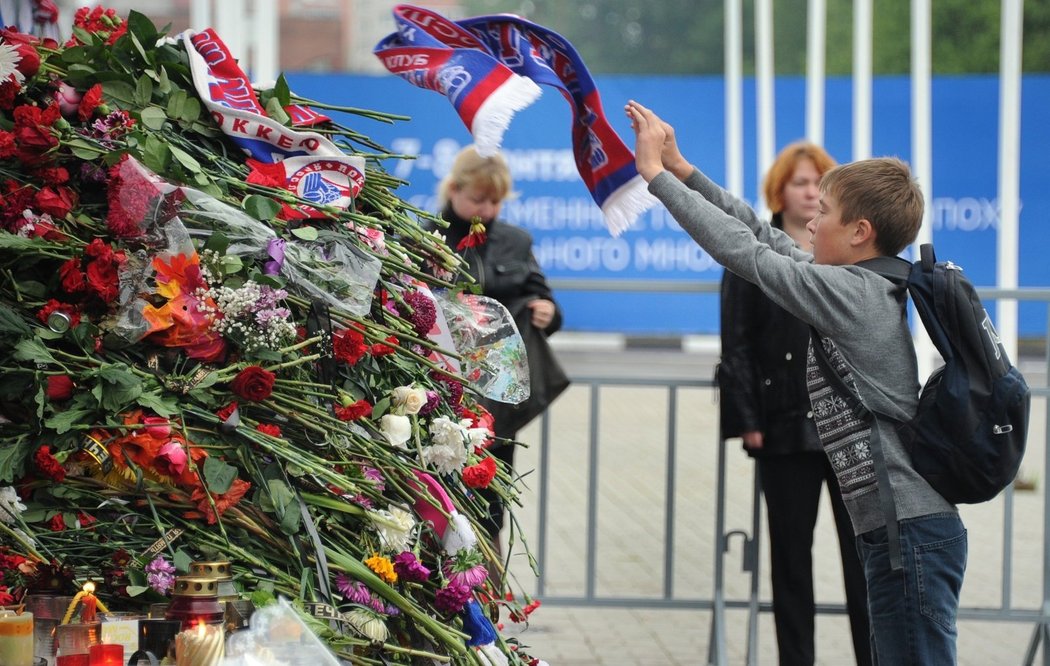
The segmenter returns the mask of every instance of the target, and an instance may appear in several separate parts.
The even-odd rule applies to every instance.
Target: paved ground
[[[588,452],[589,387],[576,383],[551,409],[550,508],[544,577],[547,597],[579,597],[585,593],[588,555],[595,561],[595,595],[657,600],[663,591],[668,393],[659,387],[611,387],[602,389],[599,405],[599,453],[597,461],[596,549],[589,554],[586,541],[588,475],[592,465]],[[602,664],[660,666],[707,664],[712,612],[705,610],[656,610],[639,607],[554,606],[542,605],[528,627],[508,625],[507,630],[553,666]],[[1014,494],[1011,576],[1003,586],[1003,531],[1005,504],[1002,499],[962,510],[970,534],[970,557],[962,601],[963,607],[1038,609],[1042,601],[1043,573],[1044,398],[1033,401],[1032,434],[1022,476],[1036,480],[1037,490]],[[681,388],[674,425],[677,441],[672,585],[675,599],[712,599],[714,589],[714,531],[717,465],[716,406],[710,388]],[[714,354],[701,343],[696,353],[663,350],[631,351],[582,349],[567,345],[558,352],[573,377],[617,376],[671,378],[710,378]],[[1035,627],[1031,622],[960,621],[960,665],[1021,664]],[[752,464],[732,441],[727,448],[727,529],[751,530]],[[819,521],[814,550],[818,603],[841,604],[843,599],[834,532],[826,503]],[[817,617],[818,664],[837,665],[853,663],[846,617],[823,613]],[[732,609],[727,616],[726,663],[746,663],[747,613]],[[532,546],[537,544],[539,474],[532,472],[518,517]],[[736,541],[726,561],[726,598],[746,600],[751,579],[741,571],[741,546]],[[776,664],[776,651],[771,614],[759,614],[757,663]],[[538,469],[539,427],[533,423],[520,436],[531,447],[518,452],[519,472]],[[1044,360],[1025,360],[1021,365],[1033,386],[1045,386]],[[511,565],[530,590],[535,591],[534,578],[523,556]],[[763,548],[760,599],[769,601],[768,556]]]

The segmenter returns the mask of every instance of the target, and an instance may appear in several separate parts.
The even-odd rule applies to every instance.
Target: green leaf
[[[265,107],[267,114],[271,119],[284,125],[288,124],[290,120],[288,113],[284,110],[283,106],[277,98],[273,97],[266,103]]]
[[[169,145],[169,149],[173,157],[186,168],[192,172],[200,172],[202,167],[199,162],[192,156],[188,153],[174,145]]]
[[[30,447],[26,446],[19,446],[19,442],[9,442],[0,448],[0,482],[11,484],[16,478],[21,478],[24,474],[25,461],[28,457],[30,452]]]
[[[203,249],[212,251],[219,255],[224,255],[230,243],[229,239],[225,234],[220,231],[214,231],[208,238],[204,244]]]
[[[280,204],[272,199],[263,195],[253,194],[245,198],[242,204],[242,208],[251,216],[256,219],[262,221],[268,221],[273,219],[281,209]]]
[[[0,333],[10,337],[27,338],[32,335],[32,330],[20,316],[6,304],[0,304]]]
[[[94,412],[87,410],[73,408],[60,412],[45,420],[45,426],[53,430],[58,434],[62,434],[68,432],[74,426],[81,425],[88,421],[93,416]]]
[[[308,226],[302,226],[291,230],[291,233],[299,239],[307,241],[313,241],[317,239],[318,233],[316,228]]]
[[[188,572],[193,562],[193,558],[182,549],[176,550],[173,560],[173,562],[178,572]]]
[[[158,131],[162,129],[167,118],[165,111],[157,106],[148,106],[140,111],[140,117],[143,124],[147,127],[152,130]]]
[[[135,103],[135,97],[136,89],[128,82],[124,80],[105,81],[102,85],[104,98],[110,101],[114,101],[120,103],[125,106],[133,106]]]
[[[70,148],[74,155],[79,158],[86,161],[90,161],[96,159],[106,151],[82,138],[73,138],[65,141],[64,145]]]
[[[290,92],[290,88],[283,73],[278,76],[278,78],[273,89],[274,98],[277,99],[281,106],[287,106],[291,103]]]
[[[151,589],[147,584],[147,586],[133,585],[129,585],[124,588],[128,596],[133,598],[147,592]]]
[[[102,390],[99,398],[101,407],[108,412],[116,414],[139,399],[143,392],[142,379],[137,375],[133,374],[126,365],[118,363],[102,367],[98,373],[101,383],[96,386]]]
[[[153,82],[148,76],[144,74],[137,80],[134,98],[136,105],[140,107],[145,106],[151,102],[154,88]]]
[[[160,173],[166,171],[171,159],[171,152],[168,145],[153,135],[148,135],[145,141],[142,152],[142,161],[145,166],[155,172]]]
[[[171,92],[172,86],[166,70],[163,66],[158,69],[158,77],[157,90],[163,95],[167,95]]]
[[[228,491],[233,482],[237,477],[237,469],[213,456],[210,456],[205,459],[203,472],[207,487],[210,492],[218,494],[222,494]]]
[[[189,98],[186,101],[182,110],[178,118],[187,123],[191,123],[197,120],[201,113],[202,107],[199,101],[195,98]]]
[[[134,10],[130,10],[126,20],[127,30],[140,40],[143,44],[147,44],[151,45],[155,44],[159,36],[156,28],[152,21],[144,14]]]
[[[81,46],[76,46],[74,47],[66,48],[61,54],[60,58],[61,62],[67,65],[77,64],[86,62],[87,58],[87,50]]]
[[[229,275],[236,273],[243,269],[243,263],[240,257],[235,255],[226,255],[222,257],[222,265],[224,274]]]
[[[139,405],[149,409],[161,416],[168,417],[173,416],[179,413],[178,400],[173,396],[161,396],[151,393],[143,393],[135,400]]]
[[[56,361],[46,346],[39,340],[35,338],[21,340],[15,346],[14,358],[19,361],[26,361],[40,363],[55,363]]]
[[[177,89],[169,96],[166,110],[170,118],[177,118],[181,117],[187,98],[187,93],[181,89]]]

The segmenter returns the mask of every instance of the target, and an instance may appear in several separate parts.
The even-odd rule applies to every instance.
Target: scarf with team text
[[[630,226],[636,217],[655,203],[635,167],[634,156],[606,120],[595,84],[573,45],[553,31],[513,15],[480,16],[454,22],[428,10],[410,5],[398,5],[393,10],[397,31],[380,41],[373,50],[387,69],[419,87],[440,92],[448,98],[473,136],[479,155],[495,154],[514,113],[530,105],[541,93],[538,83],[558,88],[573,109],[572,142],[577,168],[591,195],[602,210],[609,230],[616,236]]]
[[[268,117],[250,82],[226,46],[212,29],[197,33],[185,31],[183,38],[190,60],[193,81],[198,94],[218,125],[254,162],[256,166],[296,195],[318,206],[329,205],[348,209],[365,181],[365,161],[362,157],[347,155],[322,134],[290,128]],[[308,126],[327,121],[326,117],[304,106],[292,105],[284,108],[296,127]]]

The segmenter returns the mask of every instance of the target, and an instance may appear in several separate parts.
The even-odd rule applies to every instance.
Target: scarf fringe
[[[488,644],[477,647],[479,657],[484,658],[478,660],[486,666],[508,666],[509,662],[506,656],[493,644]]]
[[[509,126],[516,112],[526,108],[541,96],[542,90],[533,80],[518,75],[512,75],[491,94],[480,106],[472,122],[471,131],[478,154],[484,158],[496,154],[501,147],[503,135]]]
[[[648,192],[647,185],[641,175],[637,175],[618,188],[607,198],[602,206],[602,210],[606,225],[612,236],[617,237],[633,225],[638,216],[657,204],[658,200]]]

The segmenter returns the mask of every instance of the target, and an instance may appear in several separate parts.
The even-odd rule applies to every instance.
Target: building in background
[[[246,61],[250,70],[255,40],[270,31],[257,23],[267,7],[276,9],[277,44],[265,45],[276,50],[276,67],[279,73],[287,71],[386,73],[371,51],[376,42],[393,30],[392,8],[399,2],[392,0],[209,0],[109,0],[103,4],[124,15],[133,9],[146,15],[159,27],[171,24],[170,35],[191,27],[195,3],[199,12],[205,7],[211,18],[207,27],[214,27],[228,44],[241,43],[246,45],[247,53],[234,53],[239,58]],[[425,0],[412,3],[454,18],[464,16],[459,0]],[[66,35],[75,9],[88,3],[65,0],[61,4]],[[217,14],[219,4],[226,15],[240,15],[241,19],[233,19],[237,34],[221,29]]]

